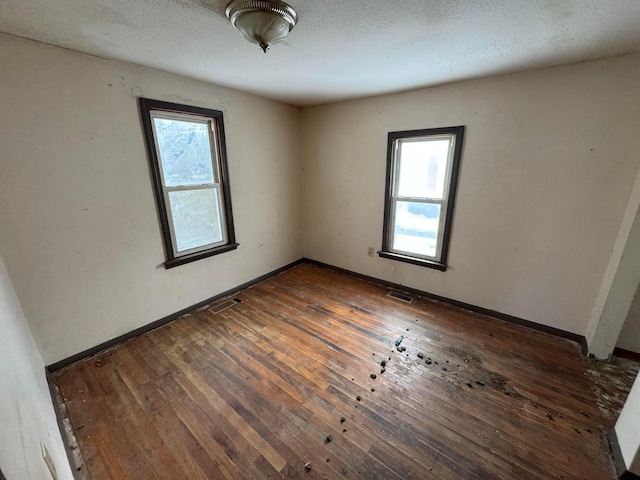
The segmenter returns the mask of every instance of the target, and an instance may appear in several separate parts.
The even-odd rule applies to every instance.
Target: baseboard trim
[[[218,300],[229,296],[303,263],[308,263],[361,279],[376,284],[404,292],[445,303],[480,314],[485,315],[538,331],[549,334],[578,343],[581,347],[583,355],[587,355],[587,342],[584,336],[553,327],[548,326],[493,310],[488,309],[399,284],[363,274],[308,258],[302,258],[289,264],[193,305],[105,342],[47,366],[46,370],[52,373],[79,361],[97,354],[126,341],[165,325],[181,316],[203,307]]]
[[[163,326],[178,318],[223,298],[227,297],[296,266],[306,262],[303,258],[293,262],[226,291],[216,295],[155,321],[119,336],[76,354],[54,363],[46,367],[47,371],[52,373],[84,359],[88,358],[113,347],[119,344]]]
[[[615,357],[623,358],[635,361],[640,362],[640,353],[635,352],[620,348],[616,347],[613,352],[612,356],[617,356]]]
[[[587,342],[584,336],[553,327],[544,325],[500,312],[488,309],[438,295],[362,274],[328,264],[305,257],[302,261],[315,265],[353,276],[372,283],[382,285],[402,292],[411,293],[426,298],[445,303],[480,314],[489,316],[515,324],[563,338],[577,343],[581,346],[582,354],[587,356]]]
[[[640,480],[640,476],[627,470],[621,450],[615,428],[611,428],[607,433],[607,440],[608,438],[611,453],[619,480]]]

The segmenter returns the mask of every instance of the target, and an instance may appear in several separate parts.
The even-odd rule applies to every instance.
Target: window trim
[[[446,271],[454,208],[464,136],[465,126],[447,127],[413,130],[389,132],[387,146],[387,163],[385,193],[382,248],[377,254],[381,257],[435,269],[442,271]],[[391,249],[391,236],[393,229],[394,205],[397,200],[393,195],[397,180],[396,170],[397,166],[395,151],[395,147],[398,140],[410,139],[420,137],[436,137],[443,135],[453,135],[455,139],[449,174],[449,185],[446,200],[440,200],[429,203],[446,203],[446,209],[440,220],[443,225],[441,245],[439,247],[439,259],[435,260],[405,253],[400,253]],[[419,202],[425,201],[421,196]]]
[[[167,269],[236,249],[239,245],[236,241],[233,219],[223,118],[223,112],[216,110],[138,97],[139,105],[153,185],[166,260],[164,264]],[[217,161],[217,172],[214,172],[214,182],[211,188],[220,188],[223,205],[222,210],[224,219],[222,227],[223,231],[223,240],[226,232],[226,243],[207,248],[197,247],[185,254],[177,255],[171,226],[171,214],[168,203],[168,193],[163,182],[162,167],[158,158],[157,143],[152,120],[152,113],[157,111],[169,114],[176,114],[182,117],[186,116],[193,116],[195,121],[209,120],[213,126],[212,139],[212,161]],[[194,185],[194,190],[201,188]]]

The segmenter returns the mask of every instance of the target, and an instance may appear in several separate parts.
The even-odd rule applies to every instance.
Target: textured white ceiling
[[[299,14],[299,23],[284,43],[273,46],[266,55],[255,45],[246,42],[224,17],[225,0],[0,0],[0,31],[104,57],[123,60],[235,88],[301,106],[407,90],[465,79],[583,61],[640,50],[640,0],[344,0],[340,1],[288,0]]]

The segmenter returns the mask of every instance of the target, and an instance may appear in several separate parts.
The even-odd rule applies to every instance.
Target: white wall
[[[640,376],[638,376],[634,383],[620,415],[616,423],[615,428],[618,441],[627,470],[640,476]]]
[[[300,184],[299,109],[254,96],[146,68],[98,58],[10,36],[0,34],[0,104],[1,158],[0,195],[0,250],[46,365],[50,364],[156,320],[299,259],[302,255]],[[223,110],[236,234],[240,246],[237,250],[167,270],[163,268],[164,254],[136,97],[141,96]]]
[[[45,362],[50,364],[174,312],[305,256],[349,269],[580,334],[584,333],[624,214],[639,163],[640,55],[635,55],[317,107],[301,110],[240,92],[125,63],[110,61],[0,34],[1,165],[0,194],[0,250]],[[224,110],[233,204],[239,250],[168,270],[163,269],[163,250],[136,100],[137,95]],[[387,131],[461,124],[467,127],[447,273],[365,255],[368,246],[381,247]]]
[[[640,55],[634,55],[581,64],[471,81],[406,93],[303,109],[304,221],[304,256],[351,270],[583,335],[626,208],[640,160],[640,121]],[[367,255],[367,246],[381,247],[387,131],[467,125],[449,256],[449,270],[443,272]]]
[[[0,332],[2,332],[2,360],[0,364],[0,420],[2,440],[0,444],[0,468],[7,479],[43,480],[51,477],[41,453],[41,444],[46,447],[54,463],[59,480],[73,479],[56,420],[45,376],[44,364],[30,331],[3,262],[0,257]]]

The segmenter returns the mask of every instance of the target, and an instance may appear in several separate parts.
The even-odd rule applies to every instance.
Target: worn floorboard
[[[83,474],[92,479],[272,479],[276,478],[351,479],[615,479],[615,475],[605,435],[617,417],[639,367],[636,361],[615,358],[610,364],[583,358],[579,346],[569,341],[423,298],[408,304],[386,297],[387,288],[305,263],[235,295],[241,302],[215,315],[206,308],[58,372],[54,376],[84,459]],[[401,334],[405,351],[399,352],[394,343]]]

